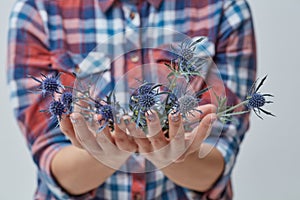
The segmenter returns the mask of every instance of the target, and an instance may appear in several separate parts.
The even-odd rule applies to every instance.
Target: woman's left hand
[[[189,115],[189,122],[201,121],[191,132],[185,133],[183,125],[183,119],[180,115],[169,114],[169,137],[167,138],[163,132],[160,123],[160,121],[156,112],[152,111],[150,115],[147,115],[147,119],[148,135],[146,136],[144,132],[140,128],[136,128],[136,123],[131,122],[126,125],[131,135],[138,146],[139,153],[140,153],[153,163],[157,168],[161,168],[165,167],[174,162],[183,162],[187,156],[191,154],[200,149],[202,143],[205,138],[209,135],[211,128],[213,122],[217,119],[216,113],[216,108],[213,104],[208,104],[203,106],[200,106],[196,109],[202,111],[202,115],[198,112],[192,113],[195,116]]]

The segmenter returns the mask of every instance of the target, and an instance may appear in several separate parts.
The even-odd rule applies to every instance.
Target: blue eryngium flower
[[[200,110],[195,109],[199,104],[200,103],[200,99],[192,95],[186,94],[178,99],[178,105],[179,105],[177,109],[178,112],[182,113],[184,117],[189,114],[193,115],[191,111],[196,111],[202,113]]]
[[[57,117],[61,120],[62,115],[65,113],[65,105],[59,100],[57,101],[55,100],[51,102],[49,108],[49,112],[50,112],[52,116],[56,116]]]
[[[138,86],[137,93],[139,95],[144,95],[150,93],[154,94],[155,92],[155,90],[154,89],[162,85],[157,84],[159,85],[156,85],[156,87],[152,87],[156,84],[152,83],[147,83],[147,82],[143,84],[139,87]]]
[[[160,103],[161,103],[160,99],[160,95],[165,94],[167,93],[165,92],[159,92],[159,87],[163,85],[159,84],[150,83],[146,82],[139,86],[133,93],[130,98],[129,107],[132,112],[133,112],[133,116],[132,118],[135,122],[137,126],[143,127],[146,125],[145,114],[146,112],[151,110],[154,106],[159,104]]]
[[[175,55],[175,59],[171,60],[171,64],[165,63],[168,68],[172,71],[168,76],[168,78],[172,76],[184,76],[188,83],[192,76],[201,76],[200,72],[203,64],[206,63],[207,59],[198,57],[195,52],[196,46],[198,44],[204,40],[206,38],[202,37],[201,38],[195,41],[193,41],[189,39],[184,40],[181,44],[175,47],[171,46],[172,50]]]
[[[29,77],[33,79],[39,83],[41,84],[37,87],[37,92],[41,92],[44,98],[47,94],[51,94],[53,97],[55,92],[61,94],[60,89],[64,89],[64,87],[61,83],[60,79],[61,73],[59,73],[55,75],[47,76],[41,73],[42,77],[41,80],[40,80],[33,76],[29,75],[28,77]]]
[[[227,106],[227,98],[225,97],[218,97],[215,93],[218,102],[217,113],[218,118],[224,123],[230,121],[232,121],[231,117],[248,113],[252,110],[253,110],[256,115],[261,119],[263,119],[260,115],[261,111],[262,112],[268,115],[274,116],[276,116],[271,113],[267,111],[262,108],[265,104],[272,103],[274,102],[270,101],[269,101],[264,98],[267,97],[273,97],[273,95],[269,94],[262,94],[258,91],[263,84],[267,77],[266,75],[260,82],[258,86],[256,88],[256,84],[258,80],[258,79],[255,81],[251,87],[245,100],[233,106]],[[245,105],[248,109],[241,111],[234,112],[235,109],[240,107]]]
[[[267,77],[267,74],[260,82],[258,86],[256,88],[256,85],[257,79],[254,83],[251,88],[247,97],[248,103],[245,105],[250,109],[252,109],[257,116],[262,119],[263,119],[260,115],[260,111],[268,115],[274,116],[276,115],[274,115],[268,111],[267,111],[262,108],[265,104],[270,103],[274,103],[271,101],[269,101],[264,98],[267,97],[273,97],[273,95],[269,94],[262,94],[259,92],[258,91],[263,84]]]
[[[182,61],[189,62],[194,58],[195,54],[196,44],[197,44],[204,40],[204,38],[202,37],[196,41],[192,41],[191,39],[186,39],[177,46],[176,47],[172,45],[171,46],[171,47],[173,51],[176,55],[176,59],[180,59]]]
[[[91,100],[94,102],[90,103],[92,110],[89,110],[96,114],[101,116],[102,117],[98,120],[99,124],[102,124],[100,128],[97,131],[97,133],[99,133],[108,126],[111,130],[112,132],[114,129],[114,124],[116,115],[119,114],[120,110],[121,109],[119,104],[116,100],[116,98],[114,92],[112,91],[107,97],[106,95],[106,100],[101,99]]]
[[[189,94],[188,91],[184,91],[186,92],[181,96],[178,99],[175,94],[171,93],[171,95],[169,95],[168,101],[173,104],[171,110],[172,112],[173,110],[173,114],[179,113],[184,117],[182,118],[187,118],[188,115],[192,115],[193,117],[193,113],[191,112],[195,111],[201,113],[202,113],[202,111],[196,108],[198,107],[201,100],[201,98],[199,98],[202,94],[209,90],[211,88],[206,88],[199,91],[194,94]]]
[[[96,114],[100,114],[101,115],[101,119],[98,122],[101,124],[103,121],[104,123],[97,131],[98,133],[102,131],[106,126],[110,125],[110,128],[113,128],[114,118],[114,110],[115,110],[113,106],[108,104],[104,105],[101,105],[99,102],[99,107],[96,112]]]
[[[51,119],[59,118],[57,119],[61,120],[62,119],[62,115],[66,113],[66,108],[62,101],[59,99],[60,100],[55,100],[53,99],[50,103],[49,108],[46,110],[40,110],[40,112],[46,112],[51,114]]]
[[[102,118],[101,122],[102,121],[105,121],[106,122],[110,120],[113,122],[114,121],[113,108],[111,105],[103,105],[99,108],[98,113],[99,114],[101,114]]]
[[[61,100],[62,102],[65,106],[67,110],[67,112],[66,110],[67,114],[71,114],[73,110],[73,105],[72,107],[73,100],[73,96],[72,92],[66,91],[68,92],[63,92],[61,96]]]

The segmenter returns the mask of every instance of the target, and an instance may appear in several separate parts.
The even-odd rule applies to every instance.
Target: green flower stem
[[[247,111],[236,112],[227,114],[223,114],[220,116],[219,115],[218,113],[217,116],[220,117],[221,117],[221,116],[224,117],[228,117],[232,116],[239,115],[243,114],[248,113],[251,111],[249,110],[245,110]]]
[[[242,102],[223,111],[219,113],[217,113],[218,118],[219,117],[224,116],[230,116],[234,114],[235,113],[227,113],[234,110],[239,107],[247,104],[249,100],[246,100]],[[242,114],[244,113],[239,113]]]
[[[176,74],[174,74],[174,78],[172,80],[170,84],[170,88],[169,88],[172,92],[174,88],[175,88],[178,77]]]
[[[95,101],[88,93],[88,95],[85,93],[77,89],[70,86],[63,86],[66,88],[71,89],[75,91],[80,93],[81,94],[85,97],[93,101]]]

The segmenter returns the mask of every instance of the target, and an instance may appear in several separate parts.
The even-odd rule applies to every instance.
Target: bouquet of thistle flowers
[[[154,111],[158,113],[164,131],[168,132],[168,114],[181,115],[188,126],[189,124],[189,115],[194,116],[195,112],[203,113],[198,108],[203,94],[213,89],[213,85],[205,88],[198,91],[192,92],[189,87],[190,81],[198,77],[202,77],[201,69],[208,59],[197,57],[195,52],[196,46],[205,39],[202,37],[196,41],[184,40],[179,46],[171,46],[172,51],[177,55],[167,63],[164,64],[169,71],[167,78],[167,83],[161,83],[141,81],[138,87],[132,89],[128,104],[130,109],[124,109],[118,102],[113,90],[104,98],[96,97],[92,97],[89,89],[94,86],[90,85],[85,89],[81,89],[85,87],[73,88],[75,87],[63,85],[60,79],[62,73],[50,74],[49,75],[41,74],[41,79],[28,75],[39,84],[33,91],[42,94],[42,97],[51,97],[51,101],[48,107],[40,112],[46,112],[50,114],[52,119],[56,119],[61,120],[64,115],[68,115],[74,112],[78,112],[82,114],[88,122],[96,120],[99,126],[96,132],[99,133],[108,125],[113,132],[115,122],[123,115],[129,115],[132,121],[136,122],[136,126],[147,132],[147,127],[146,118],[148,114]],[[259,90],[266,80],[266,75],[262,80],[254,82],[246,98],[241,102],[235,105],[228,106],[227,100],[226,96],[218,96],[215,92],[215,97],[217,101],[217,116],[221,122],[226,123],[230,122],[233,116],[245,114],[253,110],[256,115],[262,119],[261,113],[273,116],[273,114],[263,108],[264,104],[274,103],[266,99],[268,97],[274,97],[270,94],[264,94],[259,92]],[[75,78],[77,78],[80,87],[80,80],[75,73]]]

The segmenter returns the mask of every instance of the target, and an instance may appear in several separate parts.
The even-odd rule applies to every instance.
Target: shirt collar
[[[99,0],[100,7],[102,11],[103,12],[105,13],[113,4],[113,3],[118,0]],[[157,9],[158,9],[162,1],[163,0],[146,0]]]

